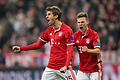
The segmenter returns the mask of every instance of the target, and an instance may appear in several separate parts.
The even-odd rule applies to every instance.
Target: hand
[[[67,69],[67,67],[65,66],[61,68],[60,71],[60,72],[65,73]]]
[[[20,52],[21,51],[19,46],[13,46],[12,49],[12,51],[16,53],[16,52]]]
[[[82,49],[83,52],[87,52],[88,50],[87,46],[83,46]]]

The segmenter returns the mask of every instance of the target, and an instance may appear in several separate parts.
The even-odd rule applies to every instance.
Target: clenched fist
[[[13,46],[12,49],[12,51],[16,53],[16,52],[20,52],[21,51],[19,46]]]
[[[60,71],[61,73],[65,73],[67,69],[67,67],[65,66],[61,68]]]
[[[83,46],[82,49],[83,52],[87,52],[88,50],[87,46]]]

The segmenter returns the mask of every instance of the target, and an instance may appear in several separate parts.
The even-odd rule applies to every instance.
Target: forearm
[[[39,42],[26,46],[20,47],[20,50],[22,51],[25,50],[23,51],[28,50],[33,50],[41,48],[41,47],[46,43],[41,41],[41,39]]]
[[[100,49],[96,48],[97,49],[88,49],[87,52],[93,54],[99,55],[100,53]]]
[[[67,46],[68,51],[67,58],[65,66],[68,67],[70,62],[71,60],[72,62],[73,54],[73,45],[68,45],[70,46]]]

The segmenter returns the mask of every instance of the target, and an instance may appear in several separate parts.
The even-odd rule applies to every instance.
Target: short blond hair
[[[88,14],[85,12],[80,12],[77,14],[77,18],[86,17],[84,18],[88,19]]]

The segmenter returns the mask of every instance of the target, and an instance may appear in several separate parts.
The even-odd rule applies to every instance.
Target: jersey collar
[[[62,28],[63,30],[63,26],[64,22],[62,22],[62,24],[56,31],[55,29],[55,33],[61,30]],[[54,27],[53,28],[54,30]]]
[[[90,28],[89,27],[87,33],[85,35],[82,36],[82,34],[81,35],[83,39],[84,37],[87,37],[89,35],[90,32]],[[82,33],[80,32],[80,33]]]

